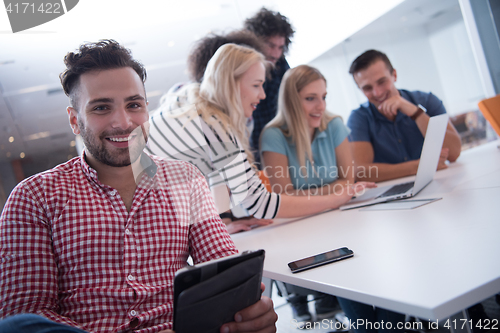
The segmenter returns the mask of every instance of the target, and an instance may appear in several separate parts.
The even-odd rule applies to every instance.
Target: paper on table
[[[439,200],[443,198],[431,198],[429,199],[424,199],[404,200],[400,200],[377,204],[361,209],[359,211],[369,211],[390,210],[398,210],[413,209],[427,204]]]

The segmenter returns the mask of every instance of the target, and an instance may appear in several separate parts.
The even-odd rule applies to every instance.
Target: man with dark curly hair
[[[287,52],[292,38],[295,31],[292,27],[287,18],[278,12],[271,11],[263,7],[253,16],[247,19],[244,24],[244,28],[252,32],[264,42],[264,46],[263,53],[268,61],[272,62],[276,67],[271,71],[270,76],[265,82],[264,87],[266,98],[260,102],[253,113],[254,125],[250,142],[252,150],[255,152],[255,163],[260,169],[260,157],[258,153],[259,147],[259,138],[262,130],[267,123],[276,115],[279,87],[284,73],[290,68],[284,56]]]

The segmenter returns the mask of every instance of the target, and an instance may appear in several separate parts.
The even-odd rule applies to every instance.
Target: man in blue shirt
[[[250,144],[255,158],[255,164],[260,170],[259,140],[261,132],[265,125],[275,117],[277,109],[279,87],[281,83],[284,73],[290,68],[284,56],[287,51],[292,38],[295,31],[293,29],[287,18],[279,13],[263,8],[252,17],[247,19],[244,25],[245,29],[249,30],[264,41],[264,46],[263,52],[266,59],[275,66],[263,86],[267,97],[259,103],[253,113],[253,129],[250,140]]]
[[[352,111],[347,124],[351,131],[350,138],[356,169],[356,175],[358,179],[377,182],[416,174],[429,118],[446,112],[441,100],[431,93],[416,91],[399,90],[394,86],[397,79],[397,73],[384,53],[374,50],[368,50],[355,59],[351,65],[349,72],[368,100],[357,109]],[[460,135],[449,121],[437,170],[446,168],[445,160],[452,162],[459,157],[461,149]]]

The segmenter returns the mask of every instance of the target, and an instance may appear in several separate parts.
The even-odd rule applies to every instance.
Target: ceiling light
[[[37,85],[39,86],[34,86],[22,89],[15,91],[5,93],[4,95],[9,96],[21,94],[33,93],[34,92],[43,91],[49,89],[49,85]]]
[[[25,153],[23,152],[20,153],[20,158],[24,158],[25,157]]]
[[[74,140],[73,139],[70,143],[70,147],[75,147],[76,145],[76,141]]]
[[[48,131],[44,131],[46,132],[41,132],[29,135],[30,136],[25,137],[25,141],[29,141],[36,140],[43,138],[49,137],[50,136],[50,132]]]
[[[11,157],[11,153],[9,152],[7,152],[6,155],[7,158]]]
[[[10,143],[14,142],[14,137],[12,136],[10,136],[8,140],[9,140]]]
[[[154,90],[156,91],[152,91],[148,93],[147,92],[148,97],[154,97],[163,95],[164,92],[161,90]]]
[[[175,43],[174,41],[169,41],[167,45],[169,46],[167,47],[172,47],[176,44]]]
[[[16,62],[13,60],[6,60],[4,61],[0,61],[0,66],[14,63]]]

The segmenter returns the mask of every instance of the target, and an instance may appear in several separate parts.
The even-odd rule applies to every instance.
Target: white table
[[[463,152],[458,161],[445,170],[438,172],[433,181],[415,199],[441,197],[439,201],[411,210],[373,211],[350,210],[341,212],[336,210],[301,219],[278,220],[272,225],[233,235],[234,240],[239,250],[262,248],[266,250],[264,277],[285,282],[431,320],[443,320],[472,305],[500,292],[500,150],[496,141],[488,144]],[[343,246],[351,248],[355,254],[353,258],[295,274],[290,273],[288,262]]]

